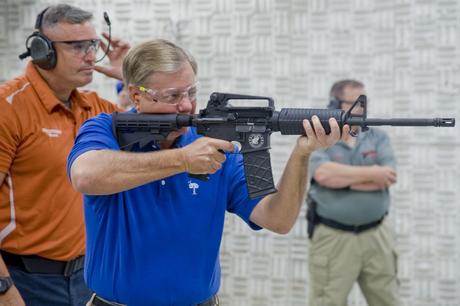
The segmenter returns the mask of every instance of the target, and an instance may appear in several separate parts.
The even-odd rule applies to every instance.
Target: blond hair
[[[160,72],[165,72],[170,73],[178,71],[182,66],[183,64],[188,62],[191,66],[196,76],[197,73],[197,64],[195,60],[187,51],[167,40],[158,39],[145,42],[131,49],[125,57],[123,61],[123,77],[125,85],[128,84],[132,84],[138,86],[142,86],[153,73]]]

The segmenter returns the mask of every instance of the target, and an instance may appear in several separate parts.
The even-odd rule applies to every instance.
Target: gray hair
[[[41,29],[55,26],[58,22],[64,22],[72,24],[80,24],[89,21],[93,18],[93,14],[89,12],[73,6],[66,4],[57,4],[47,8],[42,20]]]
[[[342,97],[345,87],[360,88],[364,88],[364,84],[362,82],[350,79],[344,79],[346,80],[341,80],[334,83],[331,88],[330,91],[330,97],[335,97],[339,99]]]
[[[192,55],[180,47],[169,41],[161,39],[157,39],[155,40],[147,41],[131,49],[125,57],[123,61],[123,77],[125,84],[131,84],[139,86],[144,85],[147,80],[153,73],[160,72],[172,73],[177,71],[181,68],[183,64],[188,62],[191,66],[195,74],[197,74],[197,64]]]

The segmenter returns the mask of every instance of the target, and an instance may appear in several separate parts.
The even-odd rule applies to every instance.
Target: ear
[[[140,104],[141,95],[139,91],[139,90],[135,88],[136,87],[130,84],[128,87],[128,95],[129,99],[133,104],[137,112],[138,110],[139,112]]]

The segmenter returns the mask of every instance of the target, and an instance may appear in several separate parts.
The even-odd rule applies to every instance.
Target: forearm
[[[369,183],[364,183],[354,184],[350,185],[350,189],[356,191],[374,191],[386,189],[380,185],[377,184],[372,182],[367,182]]]
[[[24,300],[22,298],[18,290],[14,284],[4,293],[4,294],[0,295],[0,305],[5,306],[25,306]],[[9,272],[1,256],[0,257],[0,277],[3,277],[10,276]]]
[[[301,155],[294,150],[277,185],[278,192],[267,196],[256,206],[251,216],[252,221],[260,226],[277,233],[284,234],[288,232],[296,222],[305,193],[307,182],[307,172],[309,156]]]
[[[89,195],[100,195],[117,193],[131,189],[155,180],[161,179],[184,171],[183,166],[180,149],[170,149],[146,153],[135,153],[106,150],[96,150],[87,152],[79,156],[72,165],[71,170],[71,177],[72,183],[76,190]]]
[[[373,176],[373,171],[375,166],[356,166],[346,165],[335,162],[327,162],[318,167],[314,174],[314,179],[321,185],[330,188],[342,188],[357,184],[369,183],[372,182]]]
[[[9,276],[9,272],[5,264],[3,259],[0,254],[0,277],[2,277]]]

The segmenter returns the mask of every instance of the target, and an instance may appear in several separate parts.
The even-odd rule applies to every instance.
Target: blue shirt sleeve
[[[69,178],[70,178],[70,170],[73,163],[79,156],[86,152],[94,150],[110,149],[115,150],[119,150],[119,146],[112,132],[112,116],[106,113],[102,113],[97,116],[90,119],[85,122],[80,129],[72,149],[68,157],[67,169]]]
[[[241,218],[254,230],[258,230],[262,229],[261,227],[251,221],[250,220],[250,216],[253,210],[262,198],[250,199],[247,187],[244,171],[243,159],[241,154],[229,154],[227,157],[226,167],[225,171],[228,176],[229,187],[227,203],[227,211],[237,214]]]

